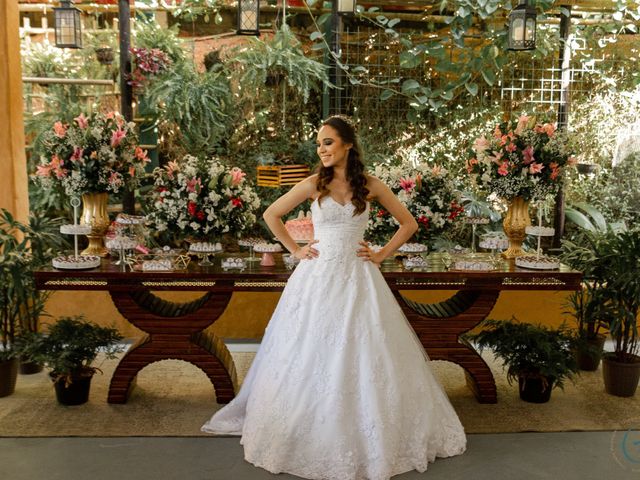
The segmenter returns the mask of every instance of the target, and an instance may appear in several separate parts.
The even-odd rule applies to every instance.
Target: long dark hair
[[[365,166],[362,160],[362,150],[359,144],[355,129],[351,121],[348,117],[340,115],[336,115],[328,118],[322,122],[322,126],[329,126],[335,129],[342,142],[352,145],[348,154],[346,172],[346,177],[350,185],[352,192],[352,196],[351,203],[355,206],[354,216],[360,214],[366,210],[366,201],[369,191],[366,187],[367,179],[365,172]],[[324,167],[321,161],[316,170],[318,176],[317,178],[316,187],[319,192],[318,202],[321,203],[322,199],[329,194],[328,186],[333,179],[334,173],[333,167]]]

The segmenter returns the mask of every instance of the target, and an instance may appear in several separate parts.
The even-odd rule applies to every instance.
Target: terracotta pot
[[[606,392],[612,395],[623,397],[630,397],[635,394],[640,378],[640,357],[633,355],[634,362],[628,363],[618,362],[613,354],[605,354],[602,359],[603,365],[603,376]]]
[[[104,244],[104,237],[110,225],[107,209],[108,199],[108,193],[104,192],[102,193],[87,193],[82,195],[83,205],[83,209],[81,217],[81,224],[87,225],[91,225],[91,233],[87,236],[89,240],[89,245],[82,253],[82,255],[96,255],[102,257],[106,257],[108,251]]]
[[[516,197],[509,202],[507,213],[503,221],[503,228],[509,240],[509,248],[501,254],[505,258],[514,258],[526,254],[522,249],[522,244],[526,235],[525,231],[527,226],[531,226],[531,221],[528,210],[529,202],[520,197]]]
[[[15,358],[8,360],[0,361],[0,397],[5,397],[14,394],[17,377],[19,361]]]

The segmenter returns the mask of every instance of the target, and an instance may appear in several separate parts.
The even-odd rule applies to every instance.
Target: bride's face
[[[344,143],[338,134],[337,130],[330,126],[324,125],[319,130],[316,143],[317,147],[317,152],[324,167],[346,167],[349,149],[353,146],[350,144]]]

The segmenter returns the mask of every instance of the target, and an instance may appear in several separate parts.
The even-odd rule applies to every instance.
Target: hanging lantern
[[[54,8],[54,19],[55,41],[55,46],[61,48],[82,48],[80,10],[74,7],[72,0],[62,0],[60,7]]]
[[[334,0],[337,4],[337,13],[343,15],[354,15],[356,12],[356,0]]]
[[[259,4],[259,0],[238,0],[238,21],[237,34],[244,35],[253,35],[258,36],[260,35],[259,28],[259,19],[260,13]]]
[[[531,50],[535,49],[536,31],[536,24],[537,12],[535,6],[529,5],[528,0],[520,0],[520,3],[511,12],[509,16],[508,46],[509,50]]]

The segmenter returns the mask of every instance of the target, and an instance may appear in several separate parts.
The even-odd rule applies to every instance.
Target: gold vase
[[[503,228],[505,233],[509,240],[509,248],[501,254],[505,258],[514,258],[526,254],[522,249],[522,244],[526,235],[525,231],[527,226],[531,226],[531,221],[528,210],[529,202],[520,197],[516,197],[509,202],[507,213],[503,221]]]
[[[91,225],[91,233],[87,235],[89,241],[89,245],[82,253],[82,255],[96,255],[104,258],[108,252],[104,244],[104,237],[109,227],[110,223],[107,211],[108,193],[87,193],[82,195],[83,207],[81,218],[81,224],[87,225]]]

